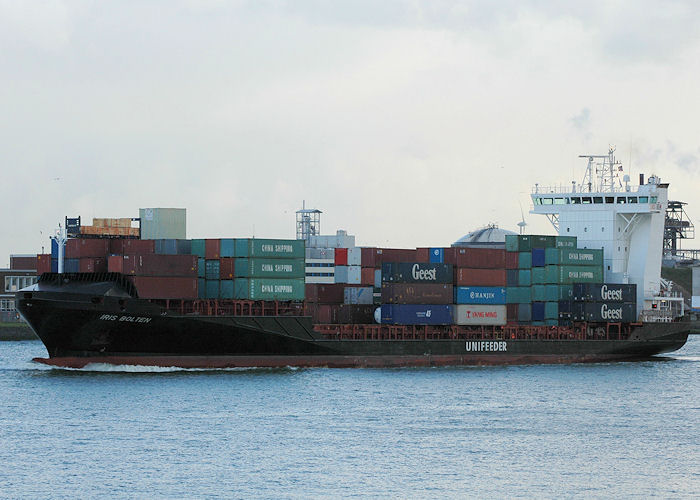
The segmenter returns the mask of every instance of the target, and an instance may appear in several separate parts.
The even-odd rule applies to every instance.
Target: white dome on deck
[[[499,228],[493,224],[488,224],[490,225],[478,229],[471,232],[454,242],[452,246],[497,246],[504,245],[506,235],[516,235],[519,233]]]

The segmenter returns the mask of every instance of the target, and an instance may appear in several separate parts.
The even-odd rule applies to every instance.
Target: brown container
[[[508,304],[506,305],[507,313],[507,321],[510,322],[516,322],[518,319],[518,312],[519,304]]]
[[[471,248],[453,247],[445,249],[445,255],[444,259],[445,263],[453,264],[456,267],[462,267],[486,269],[505,269],[505,249],[481,248]]]
[[[452,304],[454,300],[453,286],[450,284],[430,284],[420,283],[416,284],[406,283],[384,283],[382,288],[381,295],[382,303],[393,304]]]
[[[306,302],[330,304],[339,304],[344,302],[344,288],[349,285],[345,284],[306,284],[305,291]]]
[[[25,255],[21,256],[10,255],[10,269],[15,270],[37,270],[37,255],[27,256]]]
[[[155,253],[155,240],[122,239],[117,238],[110,240],[110,254],[140,254]]]
[[[457,268],[455,272],[455,283],[459,286],[506,286],[506,269],[489,269],[467,268]]]
[[[379,249],[375,247],[361,247],[361,262],[363,267],[373,267],[371,268],[381,267],[381,261],[377,262],[377,253]]]
[[[178,277],[135,276],[132,276],[131,279],[136,288],[140,298],[153,299],[194,299],[198,298],[198,278]]]
[[[384,262],[418,262],[416,249],[398,249],[380,248],[378,250],[376,259],[379,265]],[[424,263],[429,261],[420,261]]]
[[[430,248],[424,247],[420,247],[422,248],[416,248],[416,262],[429,262],[430,260]]]
[[[314,304],[310,305],[313,324],[337,324],[338,311],[339,307],[338,305],[322,304]]]
[[[225,280],[234,278],[235,264],[235,258],[220,258],[220,279]]]
[[[107,258],[94,258],[88,257],[79,259],[79,271],[89,273],[98,273],[107,271]]]
[[[197,277],[197,255],[172,255],[150,254],[144,254],[142,255],[125,255],[123,263],[124,274],[140,276],[164,276]]]
[[[123,265],[124,259],[122,255],[112,255],[108,257],[108,272],[123,273]]]
[[[505,265],[506,269],[519,269],[519,252],[508,252],[508,250],[505,254]]]
[[[38,277],[43,273],[47,272],[51,272],[51,254],[38,254],[37,257],[37,267],[36,269]]]
[[[352,304],[344,304],[337,306],[337,322],[343,324],[370,324],[374,323],[374,312],[377,307],[376,305]]]
[[[109,240],[105,239],[76,238],[67,240],[65,250],[65,257],[70,259],[90,257],[100,257],[105,258],[109,253]]]
[[[371,267],[363,267],[361,270],[361,284],[367,286],[374,286],[375,280],[374,281],[375,275],[375,268]]]
[[[219,259],[220,255],[220,239],[205,239],[205,259]]]

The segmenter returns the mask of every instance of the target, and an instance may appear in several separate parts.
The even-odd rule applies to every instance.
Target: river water
[[[392,498],[501,497],[700,497],[700,336],[694,336],[683,349],[657,361],[588,364],[414,369],[264,369],[208,371],[105,367],[82,371],[50,368],[29,361],[46,353],[40,341],[0,342],[0,498],[267,498],[352,497]]]

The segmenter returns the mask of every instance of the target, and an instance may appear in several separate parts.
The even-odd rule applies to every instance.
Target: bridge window
[[[650,202],[650,203],[654,204],[652,203],[657,203],[657,198],[656,196],[652,196]]]
[[[541,199],[542,198],[536,197],[534,199],[534,204],[536,205],[540,205],[542,204]]]
[[[646,197],[639,197],[639,203],[647,203],[649,202],[649,198],[645,196]]]
[[[637,202],[637,197],[629,197],[628,199],[628,203],[632,203],[636,204]]]
[[[554,204],[557,205],[561,205],[566,204],[566,203],[568,200],[564,198],[554,198]]]
[[[591,197],[583,197],[582,199],[582,203],[585,204],[591,204],[592,202]]]
[[[581,198],[579,197],[572,197],[571,199],[571,203],[574,204],[581,204]]]
[[[614,204],[614,197],[605,197],[605,203],[608,204]]]
[[[542,198],[542,204],[545,205],[550,205],[554,204],[551,202],[553,202],[552,198]]]
[[[617,203],[620,204],[625,204],[626,202],[626,198],[624,197],[618,197],[617,199]]]
[[[603,202],[603,198],[601,197],[593,197],[593,200],[594,204],[602,204]]]

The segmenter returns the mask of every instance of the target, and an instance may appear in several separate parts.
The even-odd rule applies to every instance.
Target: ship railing
[[[151,299],[150,302],[158,305],[171,312],[182,315],[211,316],[308,316],[304,302],[266,301],[238,300],[234,299]]]
[[[575,323],[570,326],[534,326],[526,325],[478,326],[446,325],[442,326],[426,325],[394,325],[332,324],[314,325],[315,330],[328,340],[374,340],[378,341],[395,340],[529,340],[537,341],[548,340],[554,341],[583,340],[626,340],[630,336],[632,325],[619,323],[592,324],[588,323]]]

